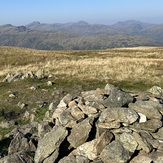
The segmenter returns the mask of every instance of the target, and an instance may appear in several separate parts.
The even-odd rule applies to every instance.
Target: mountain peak
[[[41,24],[39,21],[34,21],[26,26],[30,27],[33,26],[37,26]]]
[[[86,22],[81,20],[82,21],[78,21],[77,24],[83,25],[87,25],[90,24]]]

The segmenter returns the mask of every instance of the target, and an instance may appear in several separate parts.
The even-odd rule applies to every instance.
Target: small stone
[[[27,111],[25,111],[23,118],[25,119],[29,119],[30,115],[31,114]]]
[[[16,98],[16,95],[14,94],[10,94],[9,97],[12,98]]]
[[[139,123],[142,123],[147,121],[147,117],[143,114],[142,113],[138,113],[139,117]]]
[[[39,69],[35,74],[38,79],[43,79],[45,77],[44,74],[44,70],[43,69]]]
[[[83,112],[78,108],[80,107],[73,105],[75,106],[71,107],[71,115],[77,120],[83,119],[85,116]]]
[[[15,124],[15,122],[11,120],[9,121],[1,121],[0,124],[1,129],[2,128],[6,128],[6,129],[14,126]]]
[[[36,90],[38,88],[34,86],[31,86],[30,89],[32,90]]]
[[[68,105],[70,107],[72,107],[78,104],[73,100],[74,101],[70,101]]]
[[[53,84],[53,82],[49,81],[47,82],[47,86],[52,86]]]
[[[70,102],[71,101],[73,97],[69,94],[67,94],[67,95],[63,97],[63,98],[60,102],[57,107],[67,107]]]
[[[154,86],[147,91],[151,93],[152,93],[152,94],[160,96],[163,95],[163,89],[162,88],[157,86]]]
[[[89,115],[97,113],[97,109],[91,106],[81,105],[83,104],[78,104],[78,107],[82,110],[84,114]]]
[[[72,152],[70,155],[77,155],[86,157],[90,160],[93,160],[97,158],[97,156],[96,152],[93,151],[94,146],[97,140],[95,138],[94,140],[87,142],[83,144],[73,151]]]
[[[30,122],[34,122],[36,116],[33,114],[31,114],[30,117]]]
[[[105,122],[107,123],[103,122],[98,122],[98,126],[99,128],[110,129],[116,129],[120,128],[121,124],[118,122],[115,121],[111,122]]]

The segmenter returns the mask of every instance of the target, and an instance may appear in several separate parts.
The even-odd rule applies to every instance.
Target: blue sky
[[[163,0],[0,0],[0,24],[25,25],[34,21],[39,21],[42,23],[57,23],[76,22],[80,20],[83,20],[90,23],[106,24],[110,25],[115,23],[119,21],[132,20],[137,20],[154,23],[163,23]]]

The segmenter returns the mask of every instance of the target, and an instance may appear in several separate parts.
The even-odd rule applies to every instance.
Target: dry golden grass
[[[0,47],[0,75],[2,76],[10,72],[22,71],[23,72],[31,71],[35,71],[40,68],[44,69],[46,73],[55,75],[59,78],[63,79],[72,80],[86,80],[113,81],[132,81],[136,82],[145,81],[155,84],[159,83],[163,81],[163,47],[148,47],[126,48],[115,49],[96,51],[45,51],[26,49],[21,48],[5,47]]]

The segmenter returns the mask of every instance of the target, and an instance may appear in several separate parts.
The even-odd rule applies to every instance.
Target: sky
[[[151,23],[159,24],[163,23],[163,0],[0,0],[0,25],[4,24],[21,25],[26,25],[34,21],[38,21],[42,23],[51,23],[49,24],[58,23],[77,22],[81,20],[85,21],[92,24],[102,24],[111,25],[119,21],[132,20],[138,20]]]

